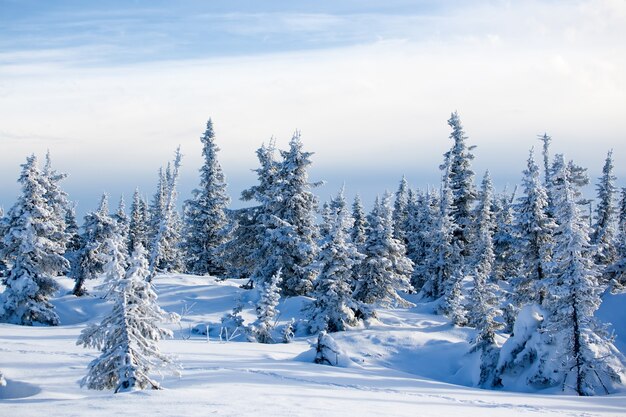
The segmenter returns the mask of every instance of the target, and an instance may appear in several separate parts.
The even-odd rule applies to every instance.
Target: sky
[[[255,183],[256,149],[274,137],[279,148],[285,148],[295,129],[300,131],[306,150],[315,152],[310,178],[327,182],[315,192],[325,201],[345,183],[348,197],[358,192],[368,205],[386,189],[394,192],[403,174],[414,187],[437,186],[443,153],[451,146],[447,121],[452,111],[458,111],[475,154],[476,183],[488,168],[499,190],[518,184],[531,146],[540,147],[537,136],[546,132],[553,137],[552,149],[588,168],[592,182],[599,176],[608,149],[613,149],[620,185],[626,185],[626,17],[626,2],[621,0],[475,1],[368,0],[266,1],[156,1],[0,0],[0,205],[9,208],[20,191],[16,181],[27,154],[51,152],[54,167],[69,174],[63,186],[77,203],[80,216],[94,207],[105,190],[116,201],[122,193],[129,200],[136,186],[149,198],[155,188],[158,168],[171,160],[178,145],[184,154],[179,193],[182,202],[197,185],[201,156],[200,138],[208,118],[212,118],[234,208],[244,206],[238,199],[240,192]]]

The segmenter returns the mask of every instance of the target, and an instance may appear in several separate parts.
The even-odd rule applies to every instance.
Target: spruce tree
[[[40,177],[41,184],[44,190],[44,200],[51,213],[50,223],[55,227],[49,231],[49,238],[65,246],[69,244],[71,236],[67,232],[66,216],[71,207],[69,202],[67,193],[60,187],[60,182],[66,178],[68,174],[60,173],[53,169],[50,154],[48,151],[46,157],[46,161]]]
[[[385,307],[394,305],[404,307],[413,305],[399,296],[398,291],[408,291],[412,290],[410,279],[413,269],[413,264],[406,256],[406,250],[403,244],[393,237],[393,224],[391,204],[391,197],[390,193],[385,193],[382,201],[377,198],[373,209],[368,217],[369,230],[363,250],[365,257],[361,263],[360,270],[360,275],[354,295],[355,299],[367,304]]]
[[[596,216],[591,237],[591,243],[594,247],[595,251],[595,261],[600,269],[602,284],[607,284],[609,277],[605,272],[606,268],[614,263],[617,257],[616,242],[616,232],[617,214],[615,204],[615,195],[616,189],[615,184],[616,178],[613,173],[613,160],[612,151],[609,151],[603,169],[603,174],[596,187],[598,204],[596,210]]]
[[[449,177],[449,185],[452,195],[452,199],[450,203],[450,213],[457,228],[454,232],[454,242],[461,248],[462,254],[466,258],[470,257],[469,242],[471,238],[471,226],[473,222],[473,205],[477,198],[474,182],[474,173],[471,168],[471,161],[475,158],[471,151],[474,147],[468,147],[466,143],[467,139],[457,112],[453,112],[447,124],[453,129],[450,138],[453,142],[453,146],[445,155],[446,162],[442,166]]]
[[[65,231],[69,238],[68,242],[66,246],[66,257],[72,264],[73,260],[73,257],[80,246],[80,238],[79,227],[76,220],[75,205],[71,205],[66,212],[65,217],[65,224],[66,226]]]
[[[617,231],[616,244],[616,259],[605,271],[606,276],[610,281],[610,285],[613,291],[621,290],[626,284],[626,188],[622,188],[620,200]]]
[[[37,165],[37,160],[34,155],[27,158],[18,181],[21,185],[22,193],[7,215],[6,232],[1,257],[12,265],[2,283],[6,286],[0,297],[0,322],[27,325],[41,324],[48,325],[59,325],[59,318],[49,300],[59,287],[54,277],[65,272],[70,264],[63,256],[65,249],[65,241],[57,237],[64,232],[60,227],[54,208],[50,207],[46,199],[46,190],[43,186],[42,174]]]
[[[493,187],[488,171],[483,179],[479,205],[477,211],[477,232],[475,250],[477,256],[473,276],[473,287],[469,295],[469,303],[468,324],[476,328],[478,333],[473,342],[472,351],[479,352],[481,360],[479,385],[484,387],[492,382],[498,359],[498,350],[495,340],[495,331],[502,326],[495,319],[500,312],[499,307],[500,301],[497,294],[498,288],[492,282],[493,267],[495,262],[495,257],[493,241],[494,221],[494,215],[491,208],[493,200]]]
[[[88,374],[81,380],[81,385],[98,390],[113,389],[115,393],[151,388],[160,389],[159,383],[149,375],[154,368],[168,368],[177,373],[178,368],[170,357],[160,352],[158,345],[159,340],[172,336],[172,332],[160,326],[160,322],[176,320],[177,316],[173,314],[168,314],[157,305],[157,296],[147,279],[150,273],[146,257],[146,253],[142,246],[138,244],[132,257],[131,265],[124,275],[114,282],[110,293],[114,303],[112,311],[99,324],[91,325],[82,331],[76,344],[101,350],[101,355],[90,363]]]
[[[179,147],[176,152],[173,164],[168,164],[165,174],[161,174],[158,188],[153,203],[154,210],[151,216],[151,224],[156,228],[151,241],[149,257],[150,281],[158,271],[176,272],[182,270],[182,253],[180,249],[181,231],[181,222],[176,208],[177,194],[177,185],[182,158],[182,154]]]
[[[230,235],[230,240],[226,242],[217,250],[227,271],[228,275],[234,277],[249,278],[253,276],[262,263],[260,257],[263,243],[266,238],[266,227],[271,219],[271,201],[270,192],[277,177],[278,163],[275,159],[275,148],[273,140],[267,145],[263,144],[256,152],[260,165],[255,171],[258,178],[258,184],[242,192],[241,201],[257,201],[259,205],[244,209],[237,210],[234,215],[234,222],[233,229]],[[248,285],[254,284],[252,278]]]
[[[108,200],[107,194],[103,194],[98,209],[85,215],[80,238],[80,244],[75,256],[69,276],[74,279],[75,283],[72,293],[77,296],[82,296],[88,294],[85,285],[87,280],[97,279],[103,272],[103,268],[107,261],[107,256],[105,247],[107,239],[118,233],[118,223],[109,215]]]
[[[122,239],[126,240],[128,239],[130,224],[130,220],[126,212],[126,206],[123,195],[120,198],[117,211],[112,217],[116,221],[119,234],[121,235]]]
[[[439,211],[439,200],[434,192],[429,191],[425,194],[419,192],[415,200],[410,200],[409,209],[409,219],[407,223],[407,255],[414,263],[414,271],[412,275],[411,282],[415,290],[419,292],[423,290],[425,285],[431,277],[433,260],[433,255],[432,248],[434,247],[433,236],[433,227]]]
[[[406,245],[407,241],[406,230],[408,218],[409,192],[410,192],[410,188],[404,175],[400,182],[398,190],[396,191],[393,212],[392,216],[394,229],[394,237]]]
[[[129,221],[128,240],[128,253],[132,254],[135,246],[140,242],[145,249],[148,245],[149,240],[148,235],[148,215],[147,206],[140,194],[138,189],[136,189],[133,195],[133,200],[131,206],[131,213]]]
[[[357,194],[354,199],[352,206],[352,216],[354,221],[351,232],[351,236],[352,242],[358,247],[356,248],[361,248],[365,243],[367,235],[367,229],[368,227],[366,215],[359,195]]]
[[[539,169],[534,159],[534,153],[531,149],[522,183],[524,194],[519,198],[515,208],[516,212],[515,219],[515,230],[518,237],[517,254],[520,266],[520,276],[514,280],[514,289],[513,305],[517,308],[529,303],[541,303],[545,292],[543,281],[550,273],[553,236],[556,225],[553,219],[548,215],[549,203],[548,196],[540,178]]]
[[[202,154],[204,158],[204,162],[200,172],[200,186],[193,191],[193,198],[185,202],[184,218],[185,222],[184,231],[187,271],[197,275],[208,275],[220,276],[225,273],[216,252],[217,248],[228,240],[228,221],[226,210],[230,200],[227,194],[225,178],[217,157],[219,149],[215,142],[215,136],[211,119],[209,118],[204,135],[200,139],[203,146]]]
[[[329,216],[328,222],[329,230],[327,235],[322,241],[319,255],[316,263],[319,273],[314,283],[313,297],[315,298],[310,319],[308,323],[310,333],[316,333],[323,330],[331,332],[342,331],[357,324],[357,319],[355,313],[358,307],[352,296],[352,281],[355,269],[357,269],[363,256],[358,253],[356,246],[350,239],[350,232],[353,221],[347,210],[343,189],[339,193],[331,202],[329,207],[336,207]]]
[[[562,166],[555,174],[555,213],[559,225],[555,237],[554,261],[555,265],[547,286],[547,294],[543,304],[546,314],[543,325],[544,344],[539,347],[538,358],[541,364],[529,381],[544,386],[558,386],[565,392],[573,392],[579,395],[609,394],[614,391],[617,384],[621,383],[621,376],[624,371],[624,358],[616,349],[606,328],[594,318],[594,314],[600,305],[602,288],[598,283],[597,269],[589,255],[591,248],[589,237],[589,227],[580,214],[576,201],[576,190],[570,179],[569,167]]]
[[[283,277],[282,286],[283,294],[289,296],[310,294],[315,273],[311,265],[317,255],[318,249],[317,242],[318,232],[315,222],[316,198],[310,189],[318,184],[309,183],[307,170],[311,163],[310,157],[313,153],[304,151],[299,132],[296,132],[290,142],[289,150],[281,152],[282,159],[276,168],[275,176],[268,183],[270,187],[257,191],[263,210],[261,221],[264,229],[263,240],[255,255],[258,263],[253,274],[253,280],[258,283],[267,282],[280,268]]]
[[[280,270],[269,280],[260,285],[260,297],[256,307],[257,319],[251,326],[251,333],[259,343],[273,343],[274,341],[272,334],[276,324],[275,321],[279,313],[277,307],[280,300],[281,271]]]

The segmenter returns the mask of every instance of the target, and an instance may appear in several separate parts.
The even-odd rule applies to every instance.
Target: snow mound
[[[38,394],[42,391],[38,386],[24,382],[11,380],[7,380],[5,386],[0,386],[0,400],[6,400],[27,398]]]

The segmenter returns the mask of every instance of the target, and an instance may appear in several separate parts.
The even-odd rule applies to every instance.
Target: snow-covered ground
[[[305,416],[477,416],[560,415],[567,416],[626,416],[626,393],[588,398],[537,393],[515,393],[471,388],[474,362],[466,353],[473,330],[453,328],[443,317],[430,314],[430,306],[421,304],[410,310],[382,310],[379,321],[364,328],[332,336],[353,361],[349,367],[333,367],[314,364],[311,346],[315,337],[299,336],[290,344],[265,345],[237,340],[226,342],[218,339],[220,318],[238,302],[244,303],[244,318],[252,320],[254,313],[249,301],[255,294],[240,289],[238,281],[217,282],[211,278],[174,275],[157,277],[155,281],[161,304],[167,311],[185,312],[181,325],[173,325],[175,338],[161,343],[162,350],[177,356],[184,369],[182,377],[163,375],[164,390],[116,394],[79,388],[88,364],[99,352],[76,346],[76,340],[81,330],[91,321],[98,321],[111,306],[96,297],[78,298],[66,294],[53,300],[64,324],[58,327],[29,327],[0,324],[0,366],[9,384],[0,390],[0,416],[79,416],[145,415],[184,416],[206,415]],[[626,332],[626,295],[608,297],[599,313],[600,318],[616,322],[617,346],[624,352]],[[281,323],[302,317],[300,310],[308,301],[304,298],[290,298],[280,304]],[[209,337],[190,333],[190,329],[200,323],[209,324]],[[72,283],[62,280],[67,290]]]

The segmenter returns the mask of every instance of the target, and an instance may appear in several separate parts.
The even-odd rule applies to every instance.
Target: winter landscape
[[[0,416],[220,415],[325,416],[509,416],[513,415],[626,416],[626,238],[625,45],[614,36],[625,32],[626,6],[620,1],[540,2],[347,2],[259,3],[151,2],[106,2],[106,8],[65,0],[57,3],[0,1],[0,139],[1,143],[0,216]],[[466,59],[462,77],[449,70],[453,51]],[[419,103],[411,111],[405,97],[419,91]]]

